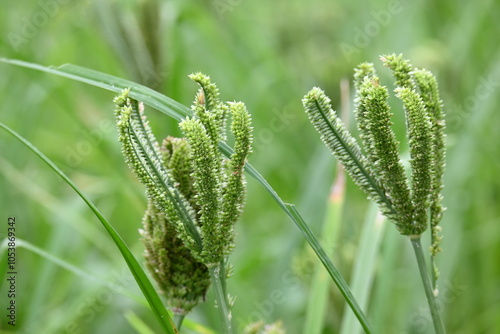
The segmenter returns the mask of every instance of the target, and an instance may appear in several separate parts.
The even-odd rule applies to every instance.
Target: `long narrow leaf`
[[[325,314],[327,313],[329,292],[331,287],[331,283],[327,276],[323,267],[318,266],[315,270],[313,278],[309,286],[310,291],[308,301],[306,317],[303,332],[310,334],[319,334],[323,332]],[[322,242],[326,245],[330,246],[337,244],[340,239],[339,233],[342,223],[342,218],[345,189],[345,179],[342,168],[338,165],[336,171],[337,175],[329,197],[324,218],[321,236]],[[352,316],[350,312],[343,313]]]
[[[40,158],[57,174],[82,198],[102,224],[120,251],[134,277],[165,332],[169,334],[174,334],[178,333],[167,311],[155,289],[131,252],[123,240],[108,221],[104,217],[97,208],[80,190],[53,162],[28,141],[16,132],[4,124],[0,122],[0,127],[12,135],[21,142]]]
[[[49,253],[25,240],[21,239],[16,239],[16,247],[24,248],[38,255],[68,271],[87,280],[91,280],[96,282],[102,285],[107,287],[112,290],[130,298],[146,306],[148,305],[146,301],[143,297],[137,295],[129,292],[122,287],[117,287],[106,280],[106,279],[98,277],[94,273],[87,272],[64,260],[54,255]],[[7,239],[3,239],[6,240],[2,243],[0,243],[0,254],[7,248]]]
[[[1,62],[49,73],[64,77],[118,93],[127,88],[131,89],[129,96],[174,118],[179,121],[187,116],[191,116],[193,111],[176,101],[154,90],[136,83],[107,74],[78,66],[67,64],[58,67],[50,66],[48,67],[32,63],[12,59],[0,58]]]
[[[130,96],[159,111],[177,120],[181,119],[192,114],[191,110],[185,106],[170,98],[151,89],[133,82],[99,72],[74,65],[65,65],[58,67],[47,67],[40,65],[12,59],[0,58],[0,62],[8,63],[14,65],[22,67],[29,68],[65,77],[109,90],[114,92],[118,92],[125,88],[131,88]],[[286,204],[269,184],[253,166],[247,163],[245,167],[246,172],[259,182],[269,193],[278,205],[297,226],[303,234],[305,238],[314,250],[332,278],[345,297],[346,300],[367,333],[371,333],[371,331],[366,318],[356,301],[350,292],[345,281],[326,254],[317,239],[314,235],[297,210],[292,206]],[[220,143],[220,150],[229,158],[232,153],[232,149],[224,143]]]
[[[315,236],[298,212],[294,205],[289,204],[285,204],[298,223],[299,227],[304,234],[305,238],[316,253],[323,264],[330,274],[333,280],[339,289],[346,301],[353,311],[367,334],[372,332],[366,318],[356,300],[352,294],[344,278],[331,262]]]
[[[351,277],[351,284],[352,292],[356,295],[361,307],[366,310],[367,309],[372,289],[372,284],[375,277],[375,269],[385,226],[384,221],[384,216],[378,212],[376,203],[371,203],[366,215],[365,221],[362,230],[362,235],[359,244],[359,248]],[[360,333],[361,329],[353,316],[346,312],[343,316],[342,324],[340,334],[356,334]]]
[[[140,317],[131,310],[127,310],[124,314],[124,316],[128,322],[135,330],[138,334],[155,334],[155,332],[150,328],[148,324],[143,321]]]

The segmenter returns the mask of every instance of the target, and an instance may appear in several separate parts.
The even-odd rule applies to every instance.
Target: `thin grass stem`
[[[377,258],[378,258],[381,244],[383,239],[384,223],[385,218],[379,212],[375,203],[371,203],[366,215],[359,244],[359,249],[355,259],[353,271],[351,275],[350,287],[362,309],[366,312],[372,292],[372,284],[375,278]],[[343,316],[341,327],[340,334],[356,334],[361,333],[361,328],[352,313],[345,312]]]
[[[438,276],[437,267],[435,263],[435,256],[431,256],[430,258],[431,272],[432,284],[432,288],[435,293],[438,293],[438,288],[437,284]],[[432,242],[434,242],[433,239]]]
[[[421,237],[415,238],[410,238],[416,257],[418,265],[425,291],[431,313],[436,334],[445,334],[446,332],[441,316],[438,309],[432,286],[427,270],[427,266],[422,248],[421,241]]]
[[[185,314],[174,314],[173,316],[173,320],[178,332],[180,332],[184,318],[185,318]]]
[[[295,206],[291,204],[285,204],[286,207],[292,215],[298,226],[304,234],[304,236],[312,248],[331,276],[334,282],[343,296],[345,300],[354,313],[357,319],[358,319],[366,334],[371,334],[373,332],[365,315],[351,291],[347,283],[336,267],[332,263],[324,249],[321,246],[318,240],[298,212]]]
[[[223,326],[223,334],[231,334],[233,333],[231,321],[231,315],[230,306],[226,289],[225,276],[225,265],[223,261],[222,261],[219,266],[209,268],[209,271],[216,300],[222,326]]]
[[[303,332],[310,334],[320,334],[324,326],[324,320],[328,304],[328,293],[331,283],[331,281],[324,267],[318,264],[310,286],[310,294],[307,307],[307,313]],[[338,234],[341,225],[342,211],[344,201],[345,179],[343,169],[338,165],[336,179],[332,188],[323,225],[322,234],[322,242],[331,248],[338,238]]]

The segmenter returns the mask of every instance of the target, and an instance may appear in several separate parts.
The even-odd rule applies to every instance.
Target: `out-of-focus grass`
[[[499,105],[500,65],[498,2],[491,0],[476,1],[400,2],[395,8],[382,1],[367,3],[322,0],[275,2],[242,0],[221,16],[214,1],[166,1],[161,7],[164,66],[160,91],[189,106],[196,86],[186,78],[189,73],[202,70],[218,83],[225,98],[245,101],[254,118],[256,145],[251,161],[288,202],[296,203],[318,233],[333,174],[333,163],[302,111],[300,98],[314,85],[322,86],[338,106],[340,78],[352,76],[352,68],[363,60],[377,62],[381,53],[402,52],[418,66],[429,68],[437,74],[448,115],[448,167],[446,177],[443,253],[436,258],[442,274],[440,284],[447,328],[450,333],[497,333],[500,329],[500,205]],[[138,256],[142,250],[137,231],[145,204],[143,190],[126,168],[117,144],[111,93],[60,78],[2,64],[0,68],[0,113],[2,121],[26,137],[56,162],[95,202]],[[18,236],[52,254],[138,294],[138,290],[119,255],[84,206],[53,173],[4,133],[0,133],[0,235],[4,236],[7,217],[16,215]],[[231,257],[236,273],[228,282],[231,293],[237,297],[233,316],[238,327],[261,317],[270,322],[282,318],[290,333],[300,333],[307,300],[310,264],[298,232],[260,187],[250,180],[246,211],[238,227],[237,249]],[[135,333],[124,316],[129,309],[157,330],[149,309],[92,281],[85,280],[22,248],[18,249],[18,331],[62,334],[73,324],[84,333]],[[133,74],[103,36],[94,1],[65,2],[16,50],[10,42],[11,33],[22,35],[24,27],[53,0],[37,2],[24,0],[0,3],[0,56],[47,64],[72,63],[132,79]],[[383,333],[428,333],[432,329],[412,252],[390,225],[385,232],[368,313],[374,325]],[[335,256],[347,279],[350,275],[368,202],[363,196],[348,179],[343,223]],[[324,333],[337,333],[344,303],[333,289]],[[207,302],[189,317],[217,330],[218,320],[210,294]],[[174,123],[161,114],[147,110],[157,136],[179,133]],[[131,1],[114,1],[124,22],[134,16],[135,3]],[[377,14],[383,25],[364,40],[367,46],[356,45],[358,29],[376,28]],[[398,137],[404,135],[404,120],[397,100],[393,101]],[[344,42],[358,49],[346,58],[341,48]],[[2,278],[0,309],[5,309],[5,289]],[[376,63],[383,81],[391,74]],[[311,162],[325,162],[319,168],[311,167]],[[382,18],[381,10],[392,14]]]

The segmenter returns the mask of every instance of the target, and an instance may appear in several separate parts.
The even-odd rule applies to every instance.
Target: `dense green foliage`
[[[443,250],[436,258],[441,274],[439,284],[446,327],[450,333],[497,333],[500,329],[500,286],[499,180],[500,154],[498,147],[500,52],[496,41],[500,27],[493,13],[499,10],[495,1],[383,2],[360,3],[345,1],[276,2],[262,1],[169,1],[157,8],[145,6],[142,11],[131,1],[99,2],[41,1],[21,1],[0,3],[0,56],[21,59],[46,65],[72,63],[144,83],[188,106],[197,89],[186,75],[198,71],[209,74],[223,92],[221,100],[243,100],[252,116],[254,129],[254,153],[249,159],[288,202],[295,203],[316,232],[320,233],[335,163],[305,116],[300,99],[313,85],[324,88],[335,109],[339,109],[341,78],[353,79],[353,67],[365,60],[376,62],[380,54],[403,53],[415,66],[428,68],[437,76],[447,116],[447,166],[444,191]],[[29,151],[5,133],[0,133],[0,238],[4,236],[7,217],[17,216],[17,237],[74,266],[62,267],[52,258],[20,246],[18,330],[40,333],[64,333],[66,329],[81,329],[81,333],[136,333],[128,321],[131,311],[157,331],[157,325],[126,265],[106,234],[83,202]],[[37,145],[92,199],[140,259],[144,250],[138,231],[147,204],[142,187],[124,164],[114,124],[112,93],[65,79],[0,63],[1,120]],[[297,230],[264,191],[249,179],[246,209],[236,229],[236,247],[230,258],[235,270],[227,288],[236,299],[233,314],[236,328],[264,317],[267,323],[281,318],[289,333],[301,333],[312,270],[318,264]],[[420,281],[410,245],[391,227],[385,231],[367,314],[374,328],[385,333],[429,333],[432,327]],[[342,272],[348,279],[359,247],[362,223],[369,204],[364,194],[348,180],[340,236],[323,238]],[[177,122],[147,107],[146,112],[157,138],[182,135]],[[337,289],[331,288],[324,333],[337,333],[345,304]],[[189,317],[218,332],[220,324],[210,292],[207,301],[194,311]],[[400,112],[394,109],[396,138],[404,143],[404,117],[401,103]],[[392,82],[390,70],[376,66],[381,82]],[[4,309],[5,278],[1,276],[0,309]],[[116,3],[120,10],[113,10],[101,3]],[[154,14],[161,14],[161,25],[154,25]],[[4,274],[4,258],[0,259],[0,273]],[[137,43],[122,42],[125,35]]]

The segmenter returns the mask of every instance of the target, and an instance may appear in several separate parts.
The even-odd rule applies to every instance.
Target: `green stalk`
[[[217,303],[217,307],[219,311],[220,318],[223,328],[224,334],[231,334],[233,333],[231,321],[232,314],[231,316],[230,306],[226,289],[225,274],[225,265],[223,260],[218,266],[209,268],[209,271],[214,292]]]
[[[352,310],[363,328],[366,334],[370,334],[373,332],[364,313],[352,293],[347,283],[336,267],[332,263],[325,251],[321,246],[318,240],[298,212],[295,206],[291,204],[285,204],[285,207],[290,213],[300,229],[304,234],[304,236],[307,241],[327,270],[349,306]]]
[[[131,310],[127,310],[124,314],[125,317],[131,327],[133,327],[137,334],[155,334],[155,332],[151,329],[149,325],[136,314],[132,311]]]
[[[372,284],[374,280],[376,271],[376,265],[383,236],[384,225],[384,216],[378,213],[377,205],[372,202],[367,212],[364,223],[358,252],[356,256],[353,272],[351,276],[350,286],[362,309],[366,311],[370,299],[372,288]],[[348,312],[344,312],[340,334],[356,334],[361,333],[361,328],[352,313]]]
[[[185,314],[175,314],[174,312],[173,319],[174,323],[178,331],[180,332],[184,318],[185,318]]]
[[[437,291],[438,289],[437,284],[438,276],[437,266],[435,262],[435,255],[432,255],[430,258],[431,273],[432,283],[432,287],[433,291]],[[432,245],[435,242],[433,236],[431,239]]]
[[[433,321],[436,334],[445,334],[446,332],[443,322],[441,318],[433,292],[432,284],[431,284],[427,270],[427,266],[422,248],[420,236],[414,238],[410,238],[416,257],[423,284],[430,309]]]
[[[324,267],[318,264],[312,281],[310,285],[310,294],[307,307],[306,319],[303,332],[311,334],[321,334],[324,324],[324,319],[328,303],[328,293],[331,283],[331,281]],[[332,242],[332,238],[337,238],[339,229],[341,225],[342,209],[344,201],[345,180],[342,168],[338,166],[336,179],[331,192],[323,225],[322,234],[322,242]],[[330,244],[326,246],[330,248],[334,245]]]

